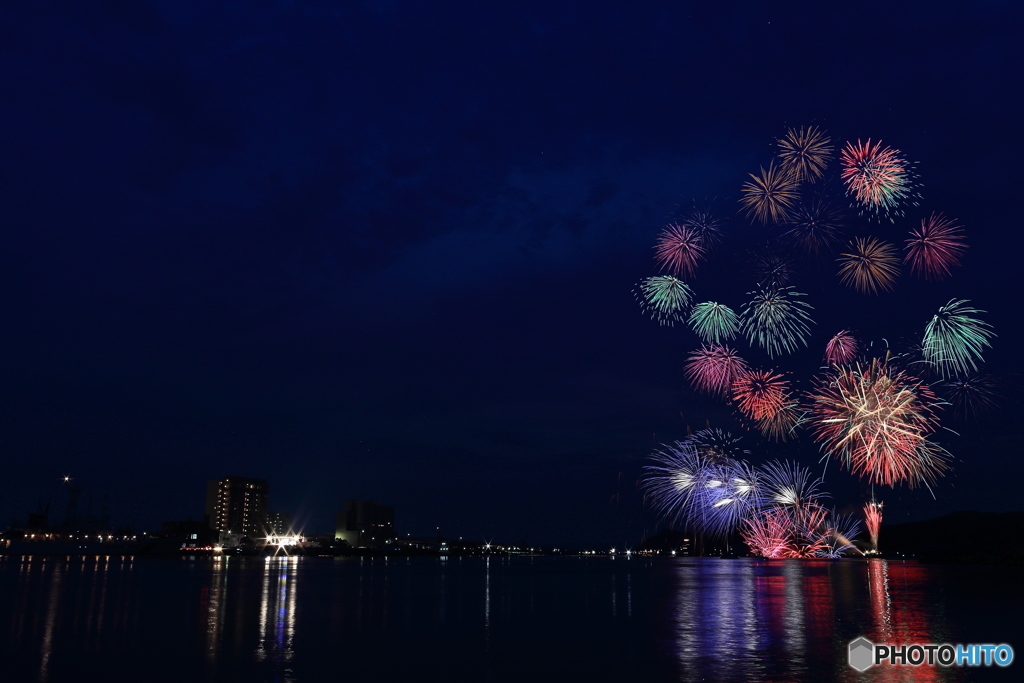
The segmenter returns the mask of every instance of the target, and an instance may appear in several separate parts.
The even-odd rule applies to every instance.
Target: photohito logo
[[[912,644],[896,645],[874,644],[865,638],[861,637],[849,643],[848,660],[851,667],[862,672],[873,666],[887,663],[916,666],[926,665],[933,666],[990,666],[994,664],[1001,667],[1011,665],[1014,655],[1013,648],[1006,644],[986,644],[954,645],[946,643],[940,644]]]

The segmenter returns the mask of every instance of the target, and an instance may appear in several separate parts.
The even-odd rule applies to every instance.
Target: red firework
[[[688,277],[694,275],[699,261],[704,258],[706,252],[700,231],[693,227],[674,223],[668,225],[660,234],[655,245],[655,260],[660,264],[661,269],[679,277]]]
[[[880,526],[882,519],[882,502],[871,501],[865,504],[864,509],[866,525],[870,537],[873,550],[878,551],[878,539]]]
[[[967,248],[963,241],[962,226],[957,225],[954,219],[947,218],[941,213],[933,212],[929,217],[922,219],[920,228],[911,230],[911,238],[906,241],[907,253],[903,262],[908,264],[913,272],[923,275],[927,279],[941,279],[950,275],[952,267],[960,265],[960,259]]]
[[[780,558],[785,557],[790,545],[791,537],[791,528],[789,516],[784,509],[774,508],[744,520],[744,525],[740,532],[742,539],[751,549],[756,554],[766,558]]]
[[[855,475],[866,477],[870,483],[892,486],[905,481],[911,488],[922,483],[929,486],[947,467],[947,453],[927,438],[938,429],[937,411],[940,404],[929,387],[919,380],[889,366],[884,360],[875,359],[865,366],[834,366],[811,393],[806,415],[815,440],[822,444],[822,450],[843,461]]]
[[[847,188],[847,193],[868,210],[886,215],[897,211],[899,203],[911,195],[914,186],[907,161],[900,156],[900,151],[889,147],[883,147],[880,141],[873,144],[869,138],[865,144],[859,140],[855,143],[847,142],[841,153],[841,177]]]
[[[807,506],[795,507],[774,507],[744,520],[744,527],[740,532],[744,541],[756,554],[768,558],[812,558],[822,556],[828,547],[828,541],[836,531],[828,526],[828,510],[820,505],[813,503]]]
[[[772,417],[786,406],[788,384],[781,374],[776,374],[771,371],[753,370],[747,372],[735,380],[732,386],[733,399],[741,413],[754,420],[766,420]]]
[[[696,390],[718,395],[725,395],[733,384],[746,373],[747,367],[745,361],[737,355],[736,351],[726,346],[711,345],[707,346],[702,345],[700,349],[691,353],[686,362],[684,371],[687,378]]]
[[[825,348],[825,359],[830,365],[844,364],[849,363],[856,355],[858,348],[857,340],[846,330],[842,330],[830,339]]]

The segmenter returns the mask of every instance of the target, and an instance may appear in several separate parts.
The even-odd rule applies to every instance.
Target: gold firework
[[[773,222],[780,223],[787,219],[787,210],[792,209],[798,200],[798,182],[792,174],[776,166],[773,161],[767,170],[762,167],[759,175],[749,174],[752,180],[742,184],[742,196],[739,200],[745,213],[749,216],[763,223]]]
[[[899,260],[897,248],[892,244],[873,237],[856,239],[849,245],[850,252],[841,254],[837,261],[841,264],[838,274],[843,284],[853,287],[863,293],[876,294],[883,290],[891,290],[899,273]]]
[[[802,127],[795,129],[787,129],[786,136],[776,141],[780,149],[779,157],[781,161],[780,165],[783,171],[793,176],[795,180],[802,182],[813,182],[822,176],[833,155],[831,140],[825,133],[814,126]]]

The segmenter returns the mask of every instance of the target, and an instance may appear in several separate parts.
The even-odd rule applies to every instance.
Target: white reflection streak
[[[207,655],[211,660],[216,657],[218,643],[222,626],[223,602],[224,598],[223,594],[227,577],[226,572],[226,565],[230,558],[215,557],[213,567],[208,605],[207,624]]]
[[[297,582],[299,557],[283,557],[267,558],[264,568],[264,575],[260,613],[260,640],[255,655],[258,662],[270,660],[273,664],[282,665],[293,659],[296,624]],[[292,671],[286,667],[281,671],[276,672],[275,680],[292,681]],[[272,590],[271,583],[272,575],[276,576],[276,585]]]
[[[62,567],[57,563],[54,568],[54,574],[51,584],[44,632],[42,640],[42,656],[40,670],[40,681],[44,683],[48,680],[48,666],[50,657],[52,653],[54,632],[58,605],[59,605],[62,579]]]
[[[785,577],[783,619],[785,626],[785,640],[787,644],[787,655],[792,658],[793,662],[803,666],[805,658],[805,635],[803,594],[802,585],[803,577],[801,563],[794,561],[784,562],[783,573]]]
[[[269,601],[270,558],[268,557],[265,561],[263,580],[261,594],[261,600],[259,622],[259,629],[260,637],[256,652],[256,660],[262,662],[266,657],[265,641],[266,637],[268,605]]]

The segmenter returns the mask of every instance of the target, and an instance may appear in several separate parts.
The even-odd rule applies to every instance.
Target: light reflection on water
[[[876,667],[862,674],[846,666],[845,653],[848,642],[861,635],[876,643],[937,643],[955,641],[949,629],[936,619],[936,586],[928,580],[929,569],[918,564],[875,559],[864,562],[769,560],[679,562],[672,570],[674,605],[672,614],[673,646],[681,681],[786,680],[811,680],[827,669],[829,681],[945,681],[968,680],[964,669],[921,666]],[[836,626],[854,626],[837,633]]]
[[[433,666],[449,680],[619,680],[643,674],[645,681],[916,681],[997,680],[1000,672],[903,666],[857,673],[846,665],[847,642],[861,635],[875,642],[1010,642],[1021,633],[1019,622],[999,621],[999,614],[1021,610],[1021,589],[1013,569],[956,569],[887,561],[771,561],[680,558],[676,560],[548,558],[177,558],[169,559],[0,557],[0,630],[2,680],[56,682],[93,677],[102,680],[318,681],[339,672],[367,677],[388,671],[382,680],[417,679]]]

